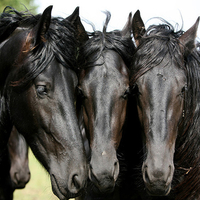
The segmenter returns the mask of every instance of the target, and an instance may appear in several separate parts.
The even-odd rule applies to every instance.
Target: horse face
[[[87,132],[91,149],[91,154],[89,178],[99,189],[101,191],[105,192],[109,190],[112,191],[119,172],[119,164],[116,155],[116,150],[120,142],[122,131],[122,127],[124,123],[126,113],[127,95],[127,91],[129,87],[129,78],[127,69],[121,57],[113,51],[106,51],[104,54],[104,58],[100,57],[96,62],[97,66],[82,70],[79,81],[79,89],[82,95],[83,115],[86,131]]]
[[[36,157],[48,171],[50,175],[54,193],[61,199],[65,197],[70,198],[80,191],[84,187],[87,177],[87,164],[81,134],[78,126],[78,122],[75,109],[75,90],[77,83],[77,76],[73,70],[65,68],[54,59],[45,70],[34,79],[33,83],[29,88],[22,92],[16,92],[14,89],[10,91],[9,100],[9,105],[13,122],[19,131],[23,134]]]
[[[17,189],[24,188],[29,181],[30,179],[30,172],[28,162],[28,146],[23,136],[19,134],[15,127],[13,127],[8,143],[8,148],[11,164],[10,170],[10,174],[13,186],[13,189]]]
[[[142,170],[143,178],[148,192],[152,195],[166,195],[170,192],[174,169],[174,165],[173,161],[175,148],[175,143],[178,132],[179,123],[183,114],[184,96],[184,92],[186,88],[186,78],[183,70],[175,66],[165,67],[159,67],[161,66],[151,69],[138,79],[136,83],[138,89],[137,104],[140,121],[143,128],[144,136],[144,142],[146,158],[143,163]]]
[[[1,131],[10,134],[10,129],[13,123],[17,129],[25,138],[28,144],[37,158],[50,174],[53,192],[57,195],[59,199],[64,199],[74,197],[79,194],[83,188],[88,177],[86,158],[81,134],[79,129],[75,106],[75,89],[78,81],[75,71],[77,45],[82,41],[77,42],[79,34],[83,37],[81,33],[84,29],[80,21],[78,8],[67,18],[62,20],[55,18],[51,19],[51,12],[52,6],[48,6],[44,11],[40,18],[34,16],[30,17],[26,16],[26,22],[30,20],[30,27],[25,22],[25,26],[17,21],[8,38],[7,33],[11,31],[5,27],[5,38],[7,38],[0,46],[1,50],[0,54],[1,60],[0,65],[2,66],[1,71],[4,75],[4,80],[1,81],[0,86],[5,90],[1,92],[4,95],[1,101],[2,106],[1,114],[2,124]],[[11,60],[7,58],[7,53],[12,56]],[[16,12],[21,22],[20,14]],[[6,122],[4,126],[3,122]],[[6,128],[6,131],[2,131]]]
[[[158,25],[152,25],[146,31],[139,10],[134,15],[132,23],[132,28],[135,42],[138,47],[133,59],[133,65],[131,71],[131,82],[136,84],[137,98],[137,105],[140,121],[143,128],[144,155],[145,155],[142,169],[143,179],[146,187],[149,194],[155,196],[162,196],[166,195],[170,192],[172,179],[173,179],[174,167],[173,161],[174,159],[175,145],[176,139],[178,134],[182,134],[184,127],[185,120],[183,120],[185,106],[187,106],[189,93],[185,93],[188,84],[190,88],[190,72],[186,72],[188,69],[184,62],[184,60],[193,50],[195,46],[195,39],[199,21],[199,17],[193,26],[183,34],[179,31],[175,32],[173,27],[169,23]]]

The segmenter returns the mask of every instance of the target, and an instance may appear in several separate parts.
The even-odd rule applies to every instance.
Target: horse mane
[[[126,36],[122,36],[120,30],[116,30],[109,32],[107,32],[107,27],[111,17],[111,15],[109,11],[105,12],[106,16],[106,20],[103,27],[103,31],[102,32],[100,31],[88,32],[89,39],[86,42],[80,49],[79,58],[80,65],[79,66],[84,69],[89,67],[96,66],[95,63],[99,58],[101,56],[102,56],[104,51],[108,50],[112,50],[118,53],[122,58],[127,66],[128,67],[129,67],[131,62],[133,53],[135,49],[134,45],[132,41],[131,37]],[[92,55],[93,60],[87,58],[91,58]]]
[[[133,74],[131,81],[131,85],[134,87],[136,80],[153,67],[159,65],[167,54],[170,55],[170,59],[177,63],[177,66],[184,70],[187,78],[187,86],[184,99],[184,115],[179,124],[179,129],[176,143],[174,159],[175,167],[175,172],[172,184],[172,192],[176,200],[191,199],[198,198],[200,193],[200,138],[200,96],[199,92],[200,78],[200,43],[197,42],[197,48],[194,49],[191,54],[185,56],[181,51],[179,37],[185,32],[181,30],[175,31],[174,27],[169,23],[165,21],[166,23],[159,25],[153,25],[149,27],[144,35],[141,39],[141,42],[136,50],[136,52],[133,57],[134,63],[130,73]]]
[[[192,199],[199,198],[200,190],[200,151],[199,153],[200,145],[200,96],[199,92],[200,78],[200,50],[199,52],[200,43],[197,41],[197,48],[189,55],[185,59],[185,64],[187,71],[188,88],[185,94],[185,101],[184,109],[185,115],[180,125],[180,129],[179,134],[177,138],[178,142],[176,146],[175,159],[175,165],[177,166],[177,170],[176,174],[180,177],[180,175],[183,179],[175,188],[175,192],[177,193],[176,198],[177,200],[184,199]]]
[[[138,66],[132,68],[131,71],[132,76],[130,81],[132,86],[134,84],[136,80],[153,67],[159,65],[162,61],[165,56],[169,53],[170,53],[171,60],[172,59],[176,61],[178,66],[182,68],[182,61],[181,57],[182,55],[179,46],[178,39],[183,33],[182,29],[176,32],[174,28],[171,24],[166,21],[162,19],[165,23],[158,25],[150,25],[141,39],[141,41],[135,52],[133,56],[133,62],[134,60],[133,66]],[[165,47],[167,46],[168,48]]]
[[[60,17],[54,17],[51,19],[51,23],[43,41],[38,45],[30,50],[29,49],[28,61],[29,65],[24,65],[20,67],[18,80],[14,82],[13,86],[18,86],[22,87],[31,83],[31,81],[41,73],[49,64],[54,58],[65,67],[70,69],[76,70],[76,58],[78,43],[75,37],[76,33],[75,28],[68,20],[64,20]],[[10,7],[6,7],[0,17],[0,42],[6,39],[18,28],[24,28],[24,30],[29,30],[36,25],[40,18],[41,14],[35,15],[31,14],[28,10],[24,12],[19,12],[14,9]],[[19,63],[15,63],[16,66]]]

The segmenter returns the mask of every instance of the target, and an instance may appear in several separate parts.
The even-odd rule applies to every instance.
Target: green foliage
[[[31,13],[36,14],[37,14],[36,11],[37,7],[38,7],[34,2],[34,0],[0,0],[0,12],[1,14],[6,6],[10,6],[14,8],[19,11],[25,11],[27,9],[31,11]]]

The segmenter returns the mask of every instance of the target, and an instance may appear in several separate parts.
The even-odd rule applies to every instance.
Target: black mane
[[[103,51],[108,50],[113,50],[117,52],[123,59],[128,68],[131,62],[133,53],[135,49],[134,45],[131,38],[132,37],[122,36],[120,31],[119,30],[115,30],[110,32],[106,32],[107,27],[111,17],[111,15],[109,12],[105,12],[107,17],[102,32],[100,31],[95,31],[91,33],[88,33],[89,38],[85,44],[81,47],[79,56],[79,60],[80,64],[78,65],[82,68],[85,68],[94,66],[94,62],[102,55]],[[93,57],[93,61],[89,62],[88,60],[92,55]]]
[[[199,198],[200,190],[200,129],[200,92],[199,88],[200,84],[200,52],[197,47],[192,53],[185,58],[185,64],[187,71],[187,79],[188,85],[187,91],[185,94],[185,103],[184,107],[185,116],[181,126],[184,128],[180,128],[179,135],[178,134],[175,156],[175,166],[179,170],[175,171],[175,175],[180,176],[181,172],[184,179],[175,187],[175,191],[177,194],[176,200],[185,199],[192,199]],[[197,45],[199,46],[199,42]]]
[[[47,32],[44,39],[45,41],[41,43],[31,50],[30,56],[28,58],[29,66],[26,65],[26,70],[22,65],[20,72],[19,71],[20,76],[19,80],[15,86],[23,86],[28,84],[43,71],[54,58],[65,67],[70,69],[76,70],[76,59],[77,49],[78,45],[75,37],[76,33],[75,29],[72,24],[68,21],[58,17],[57,18],[53,17],[51,21],[50,27]],[[6,7],[0,17],[0,42],[8,38],[17,28],[21,28],[30,29],[34,27],[40,19],[41,15],[33,15],[27,11],[25,12],[19,12],[14,9],[10,7]]]
[[[178,38],[183,34],[182,30],[175,32],[174,27],[170,24],[166,22],[165,24],[157,25],[151,25],[146,31],[144,35],[141,40],[140,44],[136,50],[133,59],[134,61],[133,66],[138,66],[132,68],[131,71],[132,76],[131,80],[131,84],[134,84],[135,81],[154,66],[158,66],[162,61],[165,56],[169,53],[170,53],[171,59],[173,59],[177,62],[178,66],[182,67],[182,55],[180,50]],[[168,48],[165,47],[167,46]]]
[[[168,23],[160,25],[154,25],[149,27],[141,40],[140,44],[136,50],[133,59],[134,60],[131,71],[132,76],[131,83],[134,87],[136,80],[153,67],[160,64],[166,55],[170,58],[169,63],[164,66],[167,67],[171,63],[170,59],[176,62],[178,67],[184,70],[187,78],[187,87],[184,99],[184,116],[179,125],[179,132],[177,138],[174,158],[175,168],[176,166],[173,182],[172,181],[173,186],[172,193],[174,193],[176,200],[199,198],[200,190],[200,118],[200,96],[199,92],[200,80],[200,58],[199,43],[196,44],[198,48],[194,49],[192,53],[188,55],[184,55],[181,51],[179,37],[185,32],[181,30],[175,32],[174,27]]]

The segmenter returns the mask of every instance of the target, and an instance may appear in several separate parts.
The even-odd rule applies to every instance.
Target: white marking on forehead
[[[104,150],[102,153],[102,156],[106,155],[106,152]]]

